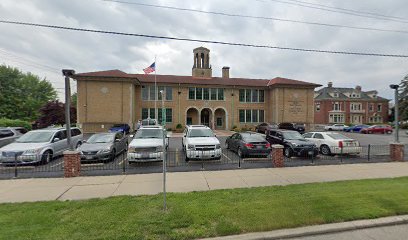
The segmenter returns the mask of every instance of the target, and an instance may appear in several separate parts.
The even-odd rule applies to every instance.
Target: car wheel
[[[329,147],[326,145],[322,145],[320,148],[320,152],[324,155],[331,155],[331,151]]]
[[[370,134],[373,132],[369,131],[366,133]]]
[[[41,158],[41,162],[42,164],[46,164],[50,162],[52,159],[52,152],[48,150],[49,151],[44,152]]]
[[[187,151],[185,157],[185,162],[189,162],[190,160],[187,156]]]
[[[289,147],[288,147],[284,149],[284,156],[288,158],[291,158],[293,154],[293,150]]]
[[[387,134],[391,134],[393,132],[391,131],[387,131]]]
[[[237,153],[240,158],[244,158],[243,152],[242,152],[241,148],[238,148],[237,151]]]
[[[332,131],[332,128],[329,128],[328,131]]]

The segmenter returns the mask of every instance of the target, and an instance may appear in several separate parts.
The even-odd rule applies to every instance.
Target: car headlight
[[[109,148],[105,148],[107,149],[103,149],[98,152],[100,153],[108,153],[112,150]]]
[[[298,145],[299,144],[293,143],[292,142],[292,146],[297,147]]]
[[[39,153],[42,149],[43,148],[38,148],[40,149],[29,149],[24,151],[23,154],[26,155],[35,154]]]
[[[194,149],[194,145],[190,145],[190,144],[186,147],[189,149]]]
[[[216,144],[216,149],[221,149],[221,145],[220,144]]]

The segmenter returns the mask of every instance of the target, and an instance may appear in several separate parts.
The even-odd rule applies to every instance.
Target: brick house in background
[[[315,96],[314,98],[315,102],[314,119],[316,124],[330,124],[334,123],[357,124],[363,124],[386,123],[388,120],[388,116],[389,100],[378,96],[378,92],[374,90],[372,91],[362,91],[361,86],[357,86],[354,88],[341,88],[333,87],[332,82],[329,82],[327,87],[324,87],[315,92]]]
[[[230,78],[229,67],[222,68],[222,77],[213,77],[210,62],[210,49],[201,47],[193,50],[193,60],[192,75],[188,76],[143,74],[130,74],[117,70],[93,72],[75,74],[73,78],[77,81],[77,91],[78,95],[77,108],[78,121],[84,132],[100,132],[105,131],[115,123],[128,123],[133,129],[139,119],[156,118],[161,122],[162,112],[155,108],[155,104],[159,109],[162,104],[160,91],[164,92],[164,99],[166,122],[166,127],[174,129],[178,124],[203,124],[215,129],[230,129],[235,126],[239,128],[256,126],[261,122],[299,122],[304,123],[308,126],[314,123],[314,89],[322,85],[307,82],[277,77],[270,79]],[[154,86],[157,81],[157,92]],[[156,104],[154,99],[158,99]]]

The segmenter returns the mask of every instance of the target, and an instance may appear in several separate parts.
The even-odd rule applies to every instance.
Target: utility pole
[[[394,109],[395,133],[395,142],[398,143],[399,143],[399,110],[398,95],[398,91],[399,85],[393,84],[389,86],[391,87],[390,88],[395,90],[395,104]]]
[[[70,81],[70,77],[72,77],[75,73],[75,71],[73,70],[67,69],[63,69],[62,72],[63,76],[65,76],[65,116],[67,140],[68,145],[70,150],[74,150],[72,145],[71,136],[70,109],[71,96]]]

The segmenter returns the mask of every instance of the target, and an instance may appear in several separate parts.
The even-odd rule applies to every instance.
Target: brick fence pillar
[[[76,177],[80,175],[80,170],[81,166],[80,159],[80,152],[76,151],[64,151],[63,156],[64,154],[64,177],[68,178],[72,177]]]
[[[392,161],[404,161],[404,145],[400,143],[391,143],[390,146],[390,157]]]
[[[285,167],[284,166],[284,159],[283,152],[284,148],[283,146],[278,144],[275,144],[271,146],[272,148],[272,158],[273,166],[279,168]]]

